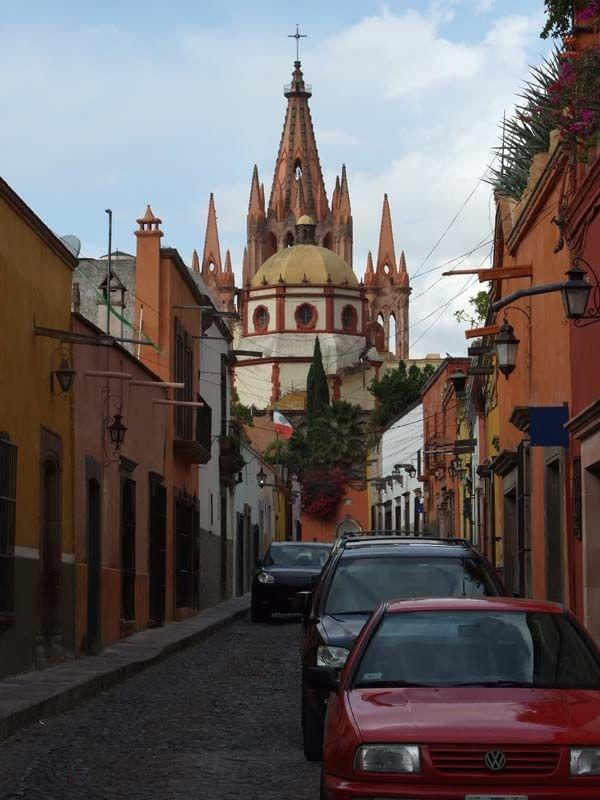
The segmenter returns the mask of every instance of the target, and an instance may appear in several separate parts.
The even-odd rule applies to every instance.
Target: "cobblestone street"
[[[34,725],[0,744],[0,797],[4,800],[23,797],[32,800],[111,800],[124,797],[133,800],[174,800],[178,798],[209,798],[217,800],[314,800],[318,797],[319,765],[306,763],[301,750],[298,623],[279,620],[267,625],[252,625],[244,619],[204,643],[172,657],[69,713]]]

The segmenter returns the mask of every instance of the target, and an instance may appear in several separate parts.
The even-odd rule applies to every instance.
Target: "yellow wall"
[[[33,336],[34,317],[38,326],[70,330],[70,317],[72,272],[69,267],[25,220],[0,195],[0,351],[0,431],[5,431],[18,449],[16,533],[16,545],[37,550],[39,546],[40,440],[42,426],[61,436],[63,452],[62,475],[63,497],[63,553],[73,554],[71,394],[55,396],[50,391],[50,372],[60,364],[60,354],[55,352],[59,344],[58,340]]]

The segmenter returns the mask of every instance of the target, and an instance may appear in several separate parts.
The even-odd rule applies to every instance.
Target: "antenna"
[[[61,236],[61,240],[68,250],[72,253],[75,258],[78,258],[79,254],[81,250],[81,242],[77,236],[73,235],[66,235],[62,237]]]

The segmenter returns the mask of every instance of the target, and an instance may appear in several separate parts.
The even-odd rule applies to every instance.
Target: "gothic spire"
[[[381,223],[377,264],[377,272],[383,271],[386,266],[389,268],[390,272],[395,273],[396,269],[396,262],[390,208],[387,193],[384,198]]]
[[[344,223],[348,222],[351,216],[351,212],[350,199],[347,178],[346,167],[343,163],[339,199],[338,217],[339,221]]]
[[[369,286],[373,284],[375,276],[371,251],[369,251],[367,258],[367,264],[365,273],[364,282],[365,286]]]
[[[198,273],[200,272],[199,259],[196,249],[193,250],[192,259],[192,269],[193,271]]]
[[[217,220],[213,193],[210,193],[207,224],[202,263],[202,272],[213,271],[209,268],[213,265],[214,270],[220,272],[222,267],[217,224]]]
[[[326,195],[316,141],[308,101],[311,96],[311,87],[305,84],[300,62],[295,61],[291,84],[285,87],[285,96],[288,102],[282,137],[276,162],[274,176],[269,203],[269,214],[273,214],[280,222],[293,213],[297,197],[297,183],[301,178],[306,213],[316,218],[324,218],[328,211]],[[317,199],[321,194],[320,205],[326,207],[317,212]]]
[[[257,166],[255,164],[253,171],[248,211],[249,217],[256,219],[264,218],[265,213],[264,204],[264,194],[261,190],[261,186],[259,181],[258,170]]]

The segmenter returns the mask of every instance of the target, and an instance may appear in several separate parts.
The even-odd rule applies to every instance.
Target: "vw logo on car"
[[[486,753],[484,760],[486,767],[490,770],[496,772],[502,771],[506,766],[507,761],[505,753],[499,750],[491,750]]]

